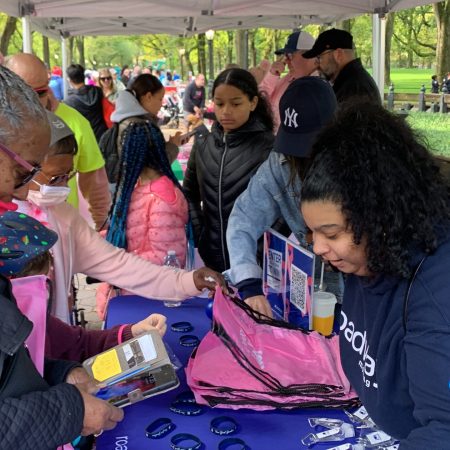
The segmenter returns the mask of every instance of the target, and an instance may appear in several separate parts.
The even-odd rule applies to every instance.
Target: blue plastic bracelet
[[[233,418],[226,416],[220,416],[210,421],[210,431],[215,434],[220,436],[225,435],[230,435],[236,432],[238,428],[238,424]]]
[[[179,433],[181,434],[177,434],[171,438],[171,448],[174,450],[195,450],[199,449],[202,445],[202,443],[200,439],[196,436],[192,434],[186,433]],[[196,445],[192,446],[183,446],[179,445],[179,444],[184,441],[194,441]]]
[[[175,429],[176,425],[168,418],[159,418],[154,421],[146,427],[145,431],[148,438],[153,439],[159,439],[165,436]]]
[[[175,400],[169,408],[174,413],[187,416],[196,416],[202,413],[203,411],[202,407],[196,403],[183,401]]]
[[[184,391],[186,392],[182,392],[176,396],[174,403],[194,403],[196,402],[195,397],[192,391]]]
[[[218,450],[225,450],[232,446],[240,445],[242,446],[238,449],[234,449],[237,450],[248,450],[250,449],[247,445],[242,439],[236,438],[226,438],[219,443]]]
[[[177,332],[189,332],[193,330],[194,328],[190,322],[186,321],[180,321],[182,322],[177,322],[172,324],[171,326],[171,330]]]
[[[184,335],[180,337],[179,342],[182,345],[188,347],[194,347],[198,345],[200,341],[198,337],[194,335]]]

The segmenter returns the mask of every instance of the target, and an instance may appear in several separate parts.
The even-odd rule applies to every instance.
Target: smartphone
[[[183,144],[187,143],[192,136],[196,134],[198,130],[195,127],[194,129],[190,131],[187,133],[183,134],[180,136],[182,144]]]
[[[179,386],[179,381],[171,364],[167,364],[158,368],[135,375],[123,380],[102,388],[96,393],[96,397],[106,401],[117,407],[124,407],[158,394],[166,392]]]

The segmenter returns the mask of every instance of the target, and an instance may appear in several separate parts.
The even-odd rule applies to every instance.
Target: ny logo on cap
[[[292,109],[288,107],[285,111],[284,126],[297,128],[298,127],[297,120],[298,113],[296,112],[294,108],[292,108]]]

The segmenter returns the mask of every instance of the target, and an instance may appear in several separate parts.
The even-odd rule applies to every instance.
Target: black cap
[[[336,29],[334,28],[329,30],[325,31],[319,35],[311,49],[303,54],[302,57],[308,59],[313,58],[328,50],[332,50],[340,48],[343,49],[354,49],[353,38],[351,34],[344,30]]]
[[[329,83],[318,77],[302,77],[292,82],[282,97],[279,104],[280,120],[280,126],[275,140],[274,151],[298,157],[309,157],[313,143],[317,135],[320,131],[332,118],[336,109],[337,103],[335,95]]]

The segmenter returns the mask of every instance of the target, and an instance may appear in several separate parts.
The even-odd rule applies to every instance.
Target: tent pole
[[[26,15],[21,18],[22,23],[23,43],[23,52],[26,53],[32,53],[31,27],[30,16]]]
[[[64,98],[68,97],[67,96],[68,88],[68,84],[66,75],[67,67],[68,67],[67,52],[66,39],[63,34],[62,36],[61,34],[61,40],[62,62],[62,70],[63,88]]]
[[[385,16],[381,14],[373,14],[372,19],[373,26],[372,29],[372,55],[373,77],[379,89],[382,99],[384,92],[384,84],[385,62],[385,39],[386,23]]]

